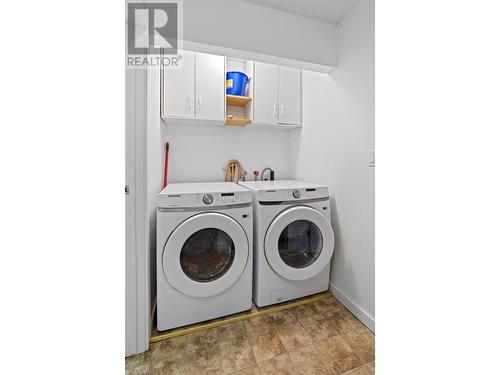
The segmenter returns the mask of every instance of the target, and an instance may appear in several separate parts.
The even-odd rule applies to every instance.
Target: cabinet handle
[[[190,95],[188,98],[187,105],[187,109],[190,110],[191,110],[192,106],[192,98]]]
[[[198,103],[198,111],[201,112],[202,108],[202,98],[203,97],[199,96]]]
[[[280,116],[283,116],[284,112],[284,107],[283,103],[280,107]]]
[[[273,117],[276,117],[276,104],[273,104]]]

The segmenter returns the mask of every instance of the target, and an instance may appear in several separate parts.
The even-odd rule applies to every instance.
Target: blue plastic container
[[[249,80],[246,74],[236,71],[228,71],[226,74],[226,94],[231,95],[235,95],[244,96],[246,91],[246,86]]]

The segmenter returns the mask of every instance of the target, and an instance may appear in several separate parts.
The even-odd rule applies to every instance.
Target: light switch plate
[[[375,151],[374,149],[370,149],[369,151],[368,149],[368,167],[375,167]]]

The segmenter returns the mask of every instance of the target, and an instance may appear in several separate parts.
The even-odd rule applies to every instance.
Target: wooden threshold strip
[[[229,316],[223,320],[213,322],[209,321],[196,326],[189,326],[175,330],[175,331],[161,334],[151,337],[150,342],[152,343],[161,341],[188,334],[199,332],[207,329],[214,328],[241,321],[265,315],[271,313],[285,310],[306,304],[329,297],[332,294],[328,291],[326,292],[292,302],[287,302],[279,305],[263,308],[259,311],[250,311]]]

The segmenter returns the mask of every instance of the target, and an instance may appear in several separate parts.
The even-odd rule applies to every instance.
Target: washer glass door
[[[235,253],[235,246],[230,236],[224,231],[217,228],[206,228],[198,231],[191,235],[186,241],[182,247],[180,255],[180,262],[182,270],[190,279],[200,282],[208,282],[213,281],[223,276],[229,269],[234,261]]]
[[[290,280],[304,280],[314,277],[328,265],[333,254],[334,244],[334,234],[330,223],[325,216],[313,208],[306,206],[293,206],[277,215],[268,228],[264,242],[265,255],[269,265],[279,275]]]
[[[238,222],[225,214],[213,212],[208,212],[191,216],[176,227],[167,240],[163,250],[162,261],[164,276],[171,285],[181,293],[194,297],[206,297],[220,294],[234,284],[245,270],[249,256],[249,244],[245,232]]]

